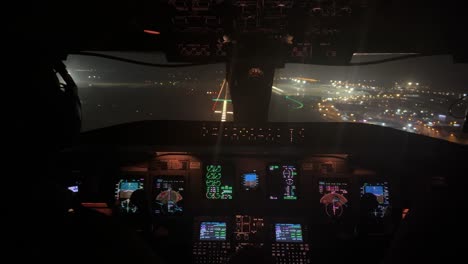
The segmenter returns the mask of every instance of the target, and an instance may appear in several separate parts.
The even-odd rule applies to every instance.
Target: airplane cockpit
[[[73,169],[77,180],[68,187],[85,196],[91,186],[88,178],[92,175],[94,186],[97,176],[103,181],[100,201],[85,203],[96,210],[109,210],[115,215],[130,219],[143,213],[132,201],[132,193],[143,190],[146,202],[145,211],[150,221],[155,247],[168,254],[167,258],[176,261],[190,261],[194,263],[224,263],[244,248],[262,249],[277,263],[311,263],[318,260],[334,262],[349,261],[354,257],[368,256],[368,262],[383,258],[397,231],[415,206],[415,202],[435,188],[446,185],[440,165],[449,162],[434,153],[410,152],[400,145],[388,145],[383,138],[406,137],[405,132],[397,131],[392,135],[378,127],[371,131],[360,126],[350,127],[330,125],[330,132],[339,129],[369,137],[381,133],[382,138],[374,139],[375,144],[369,145],[364,141],[344,140],[340,145],[331,143],[335,135],[326,133],[322,124],[319,128],[309,124],[270,124],[266,127],[251,127],[244,125],[194,122],[189,126],[184,122],[169,121],[162,126],[151,123],[139,123],[139,131],[129,132],[135,124],[92,131],[83,135],[82,148],[70,153],[78,162]],[[267,140],[275,137],[286,138],[282,143]],[[169,135],[160,128],[164,127],[170,131],[184,131]],[[408,137],[410,144],[421,144],[414,138]],[[426,154],[424,162],[413,157]],[[179,250],[177,256],[170,252],[173,246]],[[117,140],[123,145],[116,149],[112,147]],[[428,146],[419,145],[418,149],[426,150]],[[147,136],[147,145],[142,145]],[[195,135],[193,139],[184,135]],[[174,142],[168,146],[163,142]]]
[[[17,258],[43,260],[154,263],[234,264],[243,263],[300,264],[357,262],[363,264],[377,263],[436,262],[462,256],[462,246],[455,237],[463,237],[462,214],[466,208],[464,200],[468,154],[467,63],[466,39],[461,34],[467,19],[461,9],[447,3],[426,1],[319,0],[283,1],[253,0],[173,0],[165,1],[79,2],[54,8],[39,3],[12,8],[18,12],[8,25],[8,87],[12,86],[12,102],[16,102],[11,131],[16,147],[10,152],[11,166],[20,171],[11,184],[15,203],[9,209],[7,238]]]

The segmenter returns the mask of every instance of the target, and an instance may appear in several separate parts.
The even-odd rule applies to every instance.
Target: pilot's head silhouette
[[[379,204],[379,203],[375,194],[369,193],[365,193],[361,198],[361,214],[366,214],[374,212],[377,208]]]
[[[130,197],[130,201],[133,205],[137,207],[137,210],[143,211],[147,209],[148,205],[148,203],[145,191],[142,189],[138,189],[133,192]]]

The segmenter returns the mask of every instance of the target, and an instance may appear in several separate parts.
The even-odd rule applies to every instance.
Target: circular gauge
[[[333,203],[326,204],[325,207],[326,214],[330,217],[335,218],[340,217],[343,213],[343,208],[341,204],[337,202],[333,202]]]
[[[335,193],[328,193],[330,194],[325,194],[320,200],[321,203],[324,204],[326,213],[328,217],[336,218],[340,217],[343,213],[344,210],[343,205],[344,205],[349,201],[341,194]]]

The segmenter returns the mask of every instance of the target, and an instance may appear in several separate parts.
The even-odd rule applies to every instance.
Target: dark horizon
[[[292,63],[287,63],[284,68],[277,69],[277,71],[291,76],[295,74],[302,77],[314,78],[322,80],[377,80],[383,84],[387,85],[396,81],[401,82],[418,82],[426,85],[435,90],[440,90],[468,92],[468,82],[465,77],[468,70],[468,65],[453,63],[452,57],[447,55],[436,55],[424,57],[407,59],[368,66],[322,66]],[[165,79],[169,75],[184,76],[192,76],[201,79],[208,79],[214,75],[218,78],[224,76],[225,64],[223,63],[182,68],[158,68],[135,65],[127,63],[94,57],[82,57],[74,55],[68,57],[67,64],[69,69],[93,69],[99,72],[105,73],[106,77],[119,83],[127,80],[132,82],[137,81]],[[168,63],[164,55],[160,53],[111,53],[115,55],[153,63]],[[355,56],[352,62],[379,60],[389,56]],[[79,79],[75,81],[89,81]]]

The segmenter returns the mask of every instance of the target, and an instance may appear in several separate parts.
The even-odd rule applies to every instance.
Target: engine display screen
[[[384,217],[387,211],[387,209],[390,204],[390,200],[388,187],[388,183],[386,182],[381,182],[379,183],[364,183],[361,187],[361,197],[365,194],[369,193],[374,195],[379,205],[377,207],[374,213],[375,217]]]
[[[159,176],[154,179],[154,194],[155,194],[153,202],[154,207],[154,213],[157,215],[179,215],[183,213],[184,203],[184,199],[185,181],[183,176]]]
[[[241,185],[243,190],[246,191],[250,191],[257,190],[259,187],[259,176],[256,171],[251,172],[245,173],[241,175]]]
[[[199,239],[202,241],[226,241],[227,226],[226,222],[201,222],[200,225],[200,232]]]
[[[269,197],[272,200],[279,200],[277,199],[286,200],[298,200],[297,187],[297,181],[298,175],[297,171],[296,166],[292,165],[269,165],[268,168],[268,173],[270,194]]]
[[[129,201],[134,191],[144,188],[144,178],[128,178],[126,179],[120,179],[116,185],[115,194],[116,200],[118,204],[121,211],[128,213],[132,213],[136,212],[137,208]]]
[[[233,167],[225,165],[215,164],[209,164],[205,166],[205,178],[204,176],[206,190],[205,191],[207,199],[216,200],[229,200],[233,199],[233,181],[234,171]]]
[[[303,242],[303,239],[302,228],[301,224],[282,223],[279,223],[275,224],[275,238],[276,242],[297,243]]]

